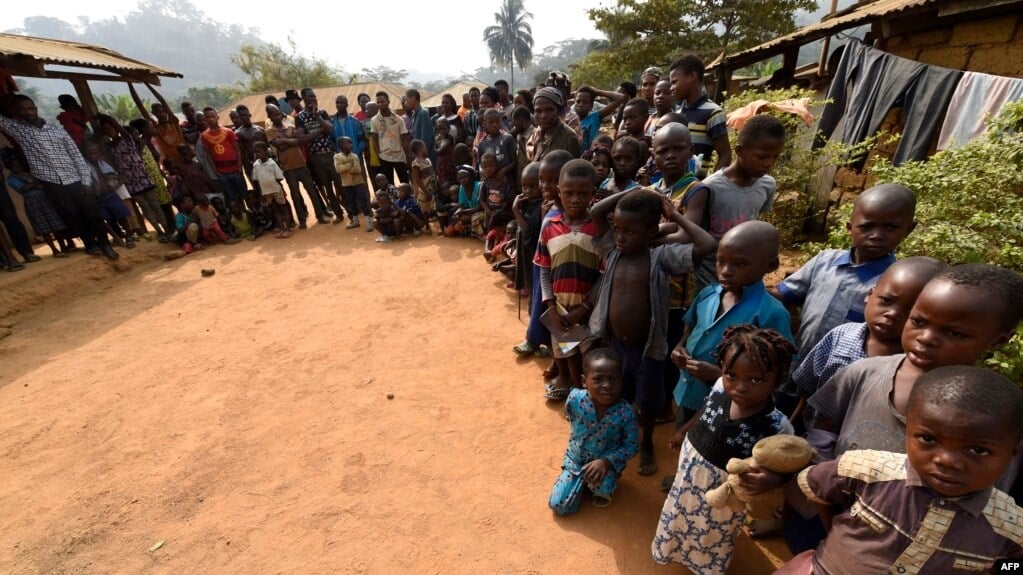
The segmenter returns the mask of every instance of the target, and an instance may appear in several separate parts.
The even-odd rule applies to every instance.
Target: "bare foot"
[[[640,463],[638,471],[640,475],[648,476],[656,473],[658,469],[653,448],[652,446],[640,446]]]

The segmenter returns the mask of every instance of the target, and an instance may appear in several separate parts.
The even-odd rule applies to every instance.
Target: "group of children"
[[[649,156],[662,178],[651,187],[637,185],[637,169],[648,161],[645,147],[626,135],[606,146],[598,136],[583,161],[555,151],[522,170],[521,192],[513,202],[519,254],[534,254],[519,276],[533,281],[535,294],[526,340],[514,348],[517,355],[555,356],[545,375],[545,397],[566,403],[570,442],[548,503],[558,515],[575,513],[586,496],[599,508],[610,504],[627,462],[638,453],[640,475],[657,473],[652,434],[656,422],[676,421],[668,446],[680,453],[675,473],[661,483],[667,497],[652,532],[651,555],[657,563],[678,562],[697,574],[724,574],[730,563],[746,512],[709,507],[704,493],[727,480],[726,462],[749,457],[758,440],[777,434],[803,434],[816,451],[814,465],[791,477],[756,468],[738,478],[754,494],[785,486],[788,500],[775,522],[750,526],[752,532],[782,531],[795,557],[779,573],[951,573],[991,569],[997,559],[1023,555],[1023,515],[1013,499],[1017,489],[1023,391],[1008,379],[975,365],[1009,341],[1023,314],[1023,275],[987,264],[948,266],[929,257],[895,258],[900,242],[915,229],[915,195],[904,186],[884,183],[858,195],[848,224],[852,245],[846,250],[824,250],[774,287],[764,277],[780,268],[778,230],[758,217],[770,209],[775,191],[770,172],[784,144],[785,131],[774,117],[756,116],[742,128],[731,164],[701,181],[688,168],[693,146],[689,129],[671,117],[658,119]],[[792,314],[798,311],[798,329],[793,332]]]

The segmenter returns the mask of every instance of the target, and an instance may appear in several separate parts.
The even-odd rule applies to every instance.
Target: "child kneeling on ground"
[[[559,516],[578,512],[585,486],[592,494],[593,505],[604,508],[609,505],[628,460],[639,452],[639,428],[636,414],[629,402],[620,397],[623,380],[621,359],[607,347],[591,350],[586,356],[584,366],[585,389],[572,389],[564,410],[571,426],[569,443],[563,459],[562,472],[555,484],[549,499],[549,505]]]

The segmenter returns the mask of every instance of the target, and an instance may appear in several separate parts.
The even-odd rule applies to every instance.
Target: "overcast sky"
[[[291,32],[301,52],[325,58],[351,72],[380,65],[448,76],[455,76],[489,64],[489,56],[481,39],[483,28],[494,23],[493,15],[501,0],[475,0],[432,3],[407,0],[356,3],[356,0],[342,0],[336,3],[249,0],[243,3],[218,0],[192,0],[206,15],[216,20],[260,29],[264,40],[283,43]],[[526,9],[533,13],[534,52],[567,38],[592,38],[600,36],[586,15],[587,8],[595,6],[594,0],[525,0]],[[0,30],[22,27],[24,17],[43,15],[56,17],[73,24],[81,13],[95,21],[126,13],[137,6],[137,0],[100,0],[84,3],[80,0],[46,0],[42,2],[6,2],[0,13]],[[352,13],[349,8],[340,13],[332,8],[354,5],[367,7],[358,12],[359,22],[354,25],[343,16]],[[300,13],[307,4],[316,7],[310,17]]]

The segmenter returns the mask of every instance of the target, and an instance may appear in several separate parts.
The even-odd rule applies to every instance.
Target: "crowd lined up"
[[[642,71],[640,87],[625,82],[615,92],[572,86],[567,75],[553,71],[543,86],[511,94],[505,81],[460,96],[448,95],[431,115],[413,89],[393,108],[389,93],[361,94],[352,114],[346,96],[338,96],[329,114],[309,88],[267,97],[267,123],[257,126],[244,106],[232,110],[233,128],[221,126],[216,110],[182,105],[183,122],[162,102],[126,127],[103,115],[94,134],[78,104],[63,98],[62,128],[39,121],[30,98],[9,97],[0,127],[18,147],[3,155],[10,186],[22,195],[32,228],[62,258],[81,240],[88,251],[116,257],[111,241],[129,248],[149,232],[190,252],[212,242],[233,242],[267,233],[286,239],[314,219],[377,232],[380,243],[410,235],[471,236],[484,242],[484,256],[530,306],[529,326],[515,354],[552,359],[542,378],[545,399],[565,403],[570,441],[548,502],[558,515],[575,513],[585,498],[598,507],[610,506],[627,463],[638,455],[639,474],[658,473],[652,432],[658,423],[674,423],[669,445],[679,455],[660,485],[666,494],[660,518],[649,526],[653,561],[682,563],[695,574],[724,574],[731,562],[739,530],[782,533],[794,557],[778,574],[953,573],[988,570],[1000,559],[1023,557],[1023,511],[1017,506],[1023,389],[977,364],[1009,341],[1023,314],[1023,277],[987,264],[948,265],[928,257],[895,259],[900,244],[915,228],[915,193],[902,185],[880,184],[858,195],[848,223],[852,245],[820,253],[775,286],[763,279],[779,268],[779,231],[759,218],[771,210],[777,189],[770,173],[783,150],[787,131],[774,115],[756,115],[745,122],[731,148],[724,111],[703,92],[703,62],[689,54],[672,63],[666,75],[657,67]],[[729,460],[749,458],[759,440],[782,434],[804,436],[816,453],[812,465],[792,475],[754,466],[737,480],[750,495],[785,488],[785,504],[772,520],[747,521],[745,509],[711,507],[704,494],[727,481]],[[5,216],[4,223],[23,258],[36,257]]]

